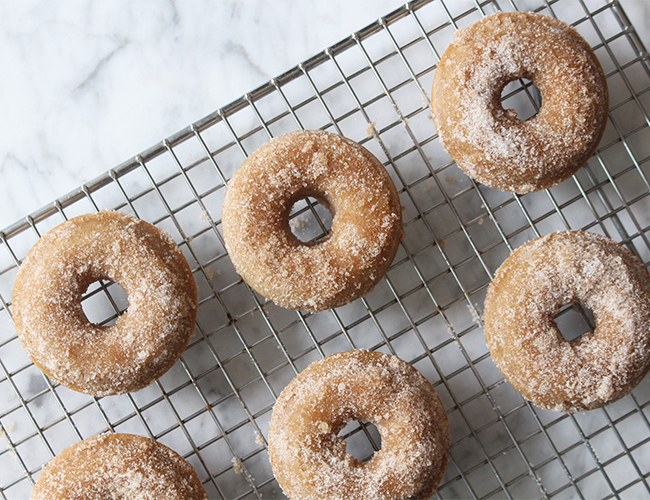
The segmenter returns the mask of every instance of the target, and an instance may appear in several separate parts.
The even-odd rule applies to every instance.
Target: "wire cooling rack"
[[[273,403],[283,388],[301,369],[322,356],[351,348],[369,348],[397,354],[420,370],[436,387],[452,423],[451,459],[436,498],[637,498],[650,496],[650,382],[647,378],[631,395],[604,409],[572,415],[541,410],[524,401],[495,368],[485,344],[481,320],[484,296],[492,274],[515,247],[554,230],[583,229],[604,234],[624,244],[646,263],[650,262],[650,118],[650,72],[648,56],[618,3],[600,0],[438,1],[411,2],[337,44],[0,233],[0,496],[7,499],[26,499],[44,464],[72,443],[102,432],[131,432],[155,438],[183,455],[196,469],[211,498],[282,498],[268,461],[266,442]],[[11,314],[12,288],[18,265],[41,234],[70,217],[106,208],[132,213],[170,232],[186,255],[199,286],[200,302],[195,336],[175,368],[145,390],[118,397],[95,398],[75,393],[47,379],[27,358],[15,334]],[[362,143],[386,165],[398,188],[404,208],[405,238],[387,277],[365,298],[336,310],[309,314],[281,309],[252,292],[234,271],[223,244],[220,222],[225,183],[247,155],[271,138],[298,128],[330,130]],[[518,196],[477,185],[459,170],[441,146],[429,110],[429,92],[437,62],[456,30],[498,10],[536,10],[571,23],[593,47],[606,72],[611,97],[609,123],[596,155],[572,178],[547,191]],[[83,307],[91,321],[109,325],[129,303],[117,284],[97,283],[86,294]],[[292,229],[303,239],[318,238],[327,228],[329,213],[311,199],[295,205]],[[352,423],[344,432],[354,456],[368,458],[380,444],[376,428]],[[523,114],[533,114],[539,101],[529,81],[508,85],[503,102]],[[556,320],[565,335],[580,333],[582,318],[569,309]]]

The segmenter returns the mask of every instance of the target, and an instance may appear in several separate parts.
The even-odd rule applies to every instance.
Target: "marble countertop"
[[[262,0],[237,1],[233,0],[178,2],[50,2],[37,0],[5,4],[0,19],[1,66],[0,89],[0,229],[5,227],[244,94],[402,5],[399,0],[379,0],[352,2],[348,0],[270,2]],[[650,46],[650,6],[646,0],[620,0],[646,46]]]

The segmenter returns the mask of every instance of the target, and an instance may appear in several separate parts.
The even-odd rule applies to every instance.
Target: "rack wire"
[[[69,445],[102,432],[130,432],[152,437],[176,450],[195,467],[211,498],[282,498],[268,461],[266,439],[274,401],[286,384],[308,364],[325,355],[352,348],[368,348],[393,353],[413,364],[435,385],[449,416],[452,432],[451,458],[435,498],[637,498],[650,496],[650,381],[646,378],[631,395],[603,409],[581,414],[564,414],[538,409],[520,396],[495,368],[485,344],[481,319],[484,296],[493,273],[513,249],[531,239],[555,230],[580,229],[601,233],[622,243],[646,263],[650,262],[650,68],[648,54],[618,3],[601,0],[412,1],[266,84],[172,136],[0,233],[0,496],[5,499],[27,499],[44,464]],[[11,314],[12,287],[19,264],[39,236],[67,218],[106,208],[132,213],[168,231],[183,249],[199,286],[199,308],[196,333],[181,360],[157,382],[139,392],[117,397],[95,398],[76,393],[49,380],[29,361],[15,334]],[[247,155],[271,138],[299,128],[330,130],[362,143],[386,165],[398,188],[404,209],[405,237],[387,277],[366,297],[339,309],[312,314],[281,309],[251,291],[235,272],[223,244],[220,222],[225,183]],[[546,191],[519,196],[480,186],[461,172],[441,146],[429,110],[429,92],[437,62],[456,30],[498,10],[532,10],[557,17],[573,25],[593,47],[606,73],[610,91],[610,120],[597,152],[574,177]],[[83,307],[91,321],[109,325],[129,304],[116,284],[96,283],[85,295]],[[294,206],[292,228],[303,239],[315,239],[327,232],[329,213],[311,199]],[[381,443],[375,428],[354,423],[344,430],[350,451],[367,460]],[[531,115],[539,103],[530,81],[508,85],[503,104]],[[568,308],[557,321],[563,332],[589,329],[589,318]]]

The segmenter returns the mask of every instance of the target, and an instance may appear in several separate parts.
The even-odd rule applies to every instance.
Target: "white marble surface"
[[[4,2],[0,7],[0,66],[0,229],[10,224],[258,86],[403,4],[398,0],[290,0],[273,2],[258,0],[100,2],[31,0],[23,2]],[[646,0],[620,0],[646,44],[650,46],[650,6]]]

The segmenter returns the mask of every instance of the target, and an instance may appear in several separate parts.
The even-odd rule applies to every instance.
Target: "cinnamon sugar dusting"
[[[253,153],[242,165],[229,182],[224,202],[222,222],[226,246],[237,271],[252,288],[282,307],[315,311],[340,306],[369,292],[387,271],[394,257],[403,234],[400,202],[395,186],[381,163],[361,146],[340,136],[321,131],[298,131],[272,140]],[[300,242],[291,232],[288,219],[291,208],[295,202],[308,196],[316,199],[330,209],[334,216],[329,236],[317,244]]]
[[[429,382],[407,363],[394,356],[363,350],[335,354],[312,364],[292,381],[282,393],[274,408],[269,435],[269,453],[274,472],[285,493],[292,499],[320,498],[337,499],[370,499],[427,498],[433,493],[444,473],[449,451],[449,425],[441,403]],[[376,425],[381,435],[382,447],[366,464],[347,453],[345,440],[336,435],[352,420],[369,421]]]
[[[207,495],[196,473],[190,464],[169,448],[148,438],[126,434],[107,434],[82,441],[66,449],[45,467],[32,493],[31,500],[99,500],[108,499],[151,500],[207,500]]]
[[[543,15],[519,12],[494,14],[467,28],[459,30],[443,56],[435,73],[432,94],[432,110],[441,141],[454,160],[472,177],[489,186],[518,193],[524,193],[550,187],[569,177],[584,164],[594,151],[603,133],[607,119],[608,97],[606,81],[598,60],[589,46],[575,30],[562,22]],[[518,119],[514,110],[504,110],[501,104],[501,93],[506,84],[520,78],[530,79],[541,91],[543,102],[538,115],[524,121]]]
[[[630,393],[650,369],[650,276],[641,262],[623,247],[604,237],[587,232],[567,231],[545,236],[531,242],[514,252],[499,268],[489,289],[485,304],[485,334],[493,359],[508,381],[527,398],[538,406],[559,411],[581,411],[601,407]],[[573,341],[564,340],[553,319],[561,307],[576,302],[594,311],[596,330]]]
[[[14,286],[13,311],[18,335],[27,353],[37,366],[53,379],[74,390],[98,396],[118,394],[142,388],[160,376],[175,363],[193,334],[197,303],[197,289],[190,269],[181,251],[169,235],[149,224],[124,214],[107,211],[78,217],[58,226],[43,236],[31,250],[21,266]],[[90,323],[83,312],[81,299],[88,286],[101,279],[112,280],[127,292],[128,308],[112,326],[101,326]]]

